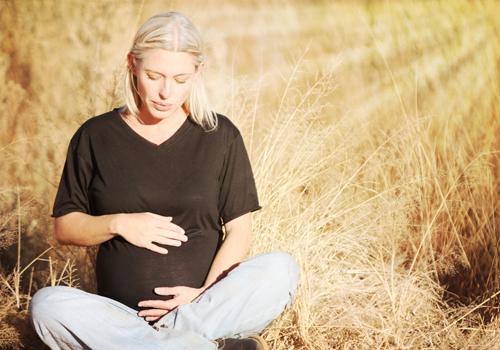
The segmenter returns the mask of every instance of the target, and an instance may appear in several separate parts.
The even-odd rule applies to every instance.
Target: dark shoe
[[[248,337],[239,339],[237,338],[229,338],[221,339],[217,340],[218,345],[218,349],[231,350],[270,350],[265,340],[261,336],[257,335],[252,335]]]

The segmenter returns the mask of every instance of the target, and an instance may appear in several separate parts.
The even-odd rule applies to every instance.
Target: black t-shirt
[[[135,246],[119,236],[100,244],[96,262],[97,294],[112,298],[138,310],[137,302],[147,299],[167,299],[171,297],[155,295],[153,288],[163,286],[180,286],[201,287],[204,283],[216,253],[222,242],[222,224],[241,215],[260,209],[254,178],[241,134],[235,125],[225,116],[218,114],[218,128],[214,131],[206,132],[188,116],[179,129],[168,139],[159,145],[152,143],[135,132],[120,116],[119,109],[115,108],[110,112],[90,118],[79,127],[70,142],[65,163],[53,209],[52,217],[58,217],[74,211],[97,215],[120,213],[151,212],[173,218],[173,222],[184,229],[189,239],[179,247],[163,246],[169,250],[166,255]]]

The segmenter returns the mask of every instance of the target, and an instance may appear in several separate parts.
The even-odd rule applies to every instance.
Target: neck
[[[180,121],[184,121],[188,114],[183,105],[182,108],[178,109],[175,113],[163,119],[156,118],[149,115],[140,111],[138,115],[134,117],[126,107],[120,111],[123,117],[137,125],[145,127],[152,126],[163,126],[167,127]]]

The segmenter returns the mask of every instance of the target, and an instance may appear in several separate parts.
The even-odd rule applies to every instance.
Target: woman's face
[[[190,92],[193,81],[199,73],[200,69],[196,70],[192,56],[185,52],[174,52],[161,49],[151,49],[146,51],[142,59],[136,61],[134,66],[133,56],[129,53],[129,64],[137,78],[137,90],[142,102],[138,112],[143,121],[154,123],[171,116],[178,116],[180,112],[185,116],[182,106],[188,97]]]

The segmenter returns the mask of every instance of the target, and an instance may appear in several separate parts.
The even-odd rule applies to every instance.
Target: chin
[[[150,113],[152,117],[159,119],[164,119],[170,116],[171,115],[171,111],[166,111],[164,112],[160,111],[154,110]]]
[[[177,109],[178,108],[173,109],[175,108],[165,111],[161,111],[157,110],[154,106],[151,106],[148,110],[149,114],[153,117],[159,119],[164,119],[168,117],[174,113]]]

